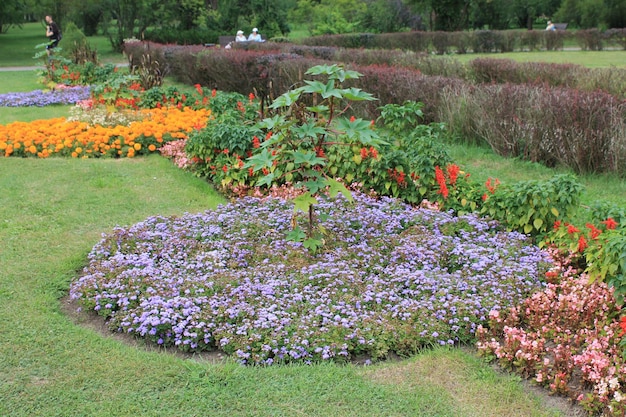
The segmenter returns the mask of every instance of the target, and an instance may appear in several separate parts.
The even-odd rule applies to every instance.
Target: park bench
[[[568,25],[567,23],[553,23],[556,30],[566,30],[566,29]]]

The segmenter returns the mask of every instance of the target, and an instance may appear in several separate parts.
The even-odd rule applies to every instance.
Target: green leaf
[[[319,165],[324,166],[326,162],[324,158],[318,157],[314,151],[300,152],[302,151],[292,151],[291,153],[293,157],[293,161],[296,165],[300,165],[307,164],[311,166]]]
[[[355,101],[362,101],[366,100],[369,101],[378,100],[372,94],[365,92],[358,88],[354,88],[343,89],[342,94],[345,99]]]
[[[310,238],[303,241],[303,245],[304,247],[312,252],[316,252],[318,248],[319,248],[323,245],[323,241],[318,239],[312,238]]]
[[[308,213],[309,207],[316,204],[318,202],[311,194],[305,193],[300,195],[293,200],[295,205],[294,208],[294,212],[299,210],[305,212],[303,213]]]
[[[310,122],[301,125],[292,127],[292,131],[297,137],[302,138],[317,138],[318,135],[322,135],[326,133],[326,130],[319,126],[317,126],[315,122]]]
[[[273,166],[273,162],[275,158],[267,148],[263,148],[261,152],[255,154],[247,159],[244,168],[253,168],[255,173],[256,172],[265,168],[269,168]]]
[[[326,178],[325,183],[329,188],[329,195],[334,198],[340,191],[346,199],[351,202],[353,201],[353,197],[351,193],[345,186],[342,182],[336,180],[331,178]]]
[[[527,235],[528,234],[532,231],[533,227],[531,224],[526,224],[524,227],[524,231]]]
[[[559,217],[559,212],[557,208],[556,207],[552,207],[551,209],[551,213],[556,217]]]
[[[280,96],[276,98],[270,106],[270,108],[275,109],[282,107],[289,107],[298,101],[303,91],[301,87],[300,89],[290,90]]]
[[[535,229],[540,230],[543,224],[543,220],[540,218],[536,218],[533,222]]]
[[[297,227],[288,233],[287,233],[286,237],[288,241],[299,242],[303,242],[306,238],[306,234],[298,227]]]
[[[264,176],[260,178],[259,179],[256,183],[257,186],[261,186],[265,185],[269,187],[273,184],[274,180],[274,173],[268,173],[270,174]]]

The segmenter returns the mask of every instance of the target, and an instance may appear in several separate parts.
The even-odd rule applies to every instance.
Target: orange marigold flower
[[[149,151],[154,152],[156,150],[156,146],[154,144],[150,144],[148,147]]]

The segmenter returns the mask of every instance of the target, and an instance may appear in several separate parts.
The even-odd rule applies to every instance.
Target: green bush
[[[545,235],[553,226],[557,220],[571,219],[578,208],[580,197],[583,187],[573,175],[558,175],[547,181],[525,181],[506,186],[500,186],[491,194],[486,194],[482,208],[481,213],[502,222],[510,230],[517,230],[534,236]]]

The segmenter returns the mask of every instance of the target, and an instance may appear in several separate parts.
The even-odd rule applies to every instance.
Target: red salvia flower
[[[553,228],[554,230],[558,230],[561,226],[561,222],[560,220],[556,220],[554,223]]]
[[[450,184],[454,186],[456,182],[460,171],[460,167],[454,164],[450,164],[452,165],[448,165],[447,170],[448,175],[450,179]]]
[[[367,148],[361,148],[360,153],[362,159],[366,159],[368,157],[369,153]]]
[[[374,147],[370,147],[369,151],[372,158],[376,159],[378,156],[378,152]]]
[[[578,243],[578,251],[579,253],[583,253],[585,249],[586,249],[588,245],[586,240],[584,236],[582,234],[579,238]]]
[[[607,230],[615,229],[617,227],[618,223],[612,218],[608,218],[607,220],[600,222],[603,224],[605,224]]]
[[[626,334],[626,316],[622,316],[620,319],[620,321],[619,325],[622,331],[621,332],[619,336],[622,337]]]
[[[197,92],[201,95],[203,95],[203,90],[201,85],[199,84],[195,84],[194,87],[195,87]]]
[[[575,226],[571,224],[567,224],[567,230],[568,234],[580,233],[579,232],[581,231],[575,227]]]
[[[439,166],[435,166],[435,179],[437,183],[438,183],[440,188],[437,192],[437,193],[443,195],[444,199],[448,197],[448,189],[446,185],[445,175]]]
[[[253,148],[259,148],[260,146],[260,139],[258,137],[254,136],[253,135],[253,139],[252,144]]]
[[[601,230],[597,229],[594,225],[590,223],[586,223],[586,227],[590,229],[590,237],[595,240],[602,232]]]

